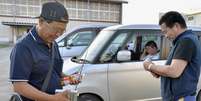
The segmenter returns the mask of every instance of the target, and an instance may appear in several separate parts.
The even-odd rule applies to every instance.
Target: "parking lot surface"
[[[12,92],[12,91],[11,82],[10,84],[8,77],[9,79],[9,70],[10,66],[9,68],[10,63],[9,58],[12,47],[6,47],[4,48],[0,48],[0,101],[9,101],[9,98]]]

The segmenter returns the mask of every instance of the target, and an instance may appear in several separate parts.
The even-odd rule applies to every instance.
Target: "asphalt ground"
[[[9,58],[12,47],[10,46],[8,47],[0,47],[0,101],[9,101],[9,97],[11,96],[12,92],[12,86],[10,82],[9,81],[9,72],[10,66],[9,68],[10,62]]]

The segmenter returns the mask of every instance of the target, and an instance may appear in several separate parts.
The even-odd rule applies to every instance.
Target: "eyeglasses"
[[[54,33],[59,34],[63,34],[66,30],[67,29],[62,29],[58,27],[54,26],[52,26],[47,22],[46,22],[48,27],[48,31]]]
[[[170,31],[175,25],[172,27],[171,28],[166,26],[167,25],[162,25],[161,30],[164,35],[169,33]]]

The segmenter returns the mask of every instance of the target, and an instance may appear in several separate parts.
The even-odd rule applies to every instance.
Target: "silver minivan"
[[[161,101],[160,88],[160,80],[155,78],[148,72],[144,70],[142,61],[140,60],[140,56],[143,50],[145,43],[151,40],[155,41],[159,49],[160,59],[152,61],[156,64],[164,64],[167,56],[171,47],[171,42],[166,39],[161,33],[159,25],[143,25],[119,25],[113,26],[103,29],[97,37],[83,54],[79,57],[71,59],[65,61],[64,66],[63,72],[67,74],[73,74],[80,73],[84,74],[82,81],[76,88],[80,94],[78,101]],[[188,27],[200,36],[201,34],[201,27]],[[198,90],[200,93],[201,85],[201,77],[198,86]],[[132,46],[128,48],[129,44]]]
[[[102,29],[112,25],[114,24],[112,24],[96,23],[94,24],[84,24],[77,26],[71,30],[59,37],[56,41],[57,42],[59,46],[59,50],[62,57],[64,58],[68,58],[81,55],[82,52],[86,50],[86,49],[98,34]]]

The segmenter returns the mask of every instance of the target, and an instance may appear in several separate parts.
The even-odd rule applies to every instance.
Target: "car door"
[[[76,56],[82,55],[80,54],[85,50],[95,37],[96,36],[96,32],[92,30],[86,30],[84,31],[80,31],[73,34],[69,37],[66,37],[68,38],[64,40],[64,43],[66,43],[66,46],[62,47],[59,47],[62,57],[65,58]]]
[[[108,76],[109,80],[110,97],[110,101],[130,101],[139,100],[160,101],[160,80],[156,78],[155,78],[148,72],[144,70],[142,61],[138,62],[133,62],[115,63],[111,63],[109,66]],[[160,62],[163,63],[163,61]]]
[[[118,62],[113,60],[109,61],[112,57],[104,60],[107,60],[109,66],[108,71],[108,81],[110,101],[134,101],[138,100],[147,101],[145,100],[154,101],[161,101],[160,92],[160,79],[157,79],[153,77],[150,73],[144,70],[143,65],[143,61],[138,60],[134,60],[123,62]],[[145,44],[143,43],[153,39],[161,47],[160,40],[161,42],[160,35],[157,39],[157,34],[153,35],[147,35],[143,36],[139,34],[140,32],[137,33],[140,35],[132,35],[133,33],[130,35],[128,35],[128,38],[124,38],[127,40],[120,42],[114,42],[120,44],[115,46],[117,46],[122,49],[127,49],[129,48],[124,48],[130,43],[128,42],[132,42],[134,45],[133,49],[135,53],[139,53],[143,50],[142,46]],[[156,60],[158,61],[154,61],[154,63],[159,64],[164,64],[166,60]],[[115,43],[112,42],[109,46],[110,46]],[[116,50],[112,52],[115,54]],[[115,60],[115,56],[113,56],[114,58]],[[123,38],[122,35],[121,38]]]
[[[85,64],[84,67],[83,71],[84,77],[83,75],[82,81],[78,87],[79,93],[82,95],[87,94],[92,96],[90,97],[95,97],[99,96],[101,98],[105,100],[103,101],[109,101],[109,95],[108,88],[107,84],[108,86],[107,74],[108,64]]]

